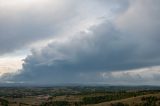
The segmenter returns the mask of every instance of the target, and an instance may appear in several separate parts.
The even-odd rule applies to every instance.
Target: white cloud
[[[16,56],[2,56],[4,57],[0,57],[0,76],[7,73],[14,73],[18,71],[16,70],[20,70],[22,67],[23,59],[26,57]]]
[[[108,72],[104,72],[99,75],[104,78],[103,79],[102,81],[106,83],[111,83],[117,85],[115,84],[131,85],[143,85],[141,84],[146,85],[144,84],[149,85],[160,85],[159,80],[158,81],[157,77],[160,77],[160,66],[155,66],[153,67],[143,68],[131,70],[124,71]]]

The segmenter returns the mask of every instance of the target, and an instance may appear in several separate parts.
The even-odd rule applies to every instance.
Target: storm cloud
[[[85,2],[82,0],[82,5],[76,7],[74,2],[74,7],[68,8],[70,10],[65,10],[63,15],[61,15],[52,23],[49,21],[45,21],[39,20],[40,25],[32,24],[34,22],[30,22],[32,27],[27,30],[20,25],[21,31],[16,34],[19,39],[18,35],[25,34],[32,36],[35,35],[33,38],[26,36],[28,38],[23,37],[26,43],[45,38],[51,35],[55,35],[56,30],[65,32],[64,30],[59,30],[59,26],[65,29],[66,25],[60,23],[66,23],[66,15],[69,20],[73,20],[76,19],[76,21],[87,22],[82,20],[84,19],[88,20],[88,17],[94,17],[99,23],[93,21],[88,28],[79,30],[79,32],[72,32],[73,29],[68,30],[66,35],[62,35],[61,37],[51,38],[54,40],[46,46],[40,49],[36,48],[32,49],[31,54],[27,56],[24,60],[23,68],[18,75],[13,76],[12,81],[20,81],[30,83],[49,83],[47,84],[66,82],[84,82],[84,79],[89,82],[93,81],[98,82],[107,82],[107,83],[122,79],[122,83],[126,79],[130,82],[134,83],[139,82],[145,83],[146,79],[141,77],[141,73],[132,75],[135,78],[130,77],[132,73],[126,74],[125,71],[132,70],[147,68],[149,73],[148,67],[152,67],[160,65],[160,49],[159,45],[160,35],[160,23],[159,21],[160,17],[160,13],[159,0],[138,0],[130,1],[132,0],[117,1],[101,0],[103,1]],[[112,74],[117,72],[123,72],[118,76],[128,76],[123,79],[121,78],[123,77],[117,78]],[[76,18],[73,18],[77,12],[73,12],[72,8],[75,8],[83,12],[79,13]],[[100,3],[95,15],[93,10],[94,5],[98,6],[97,3]],[[109,9],[109,16],[107,17],[104,15],[108,8]],[[71,14],[66,14],[64,13],[67,11],[67,13],[72,10]],[[73,26],[71,28],[77,25],[71,21]],[[44,18],[49,17],[47,12],[47,14]],[[32,39],[27,41],[26,38]],[[78,17],[82,17],[81,21]],[[36,22],[37,18],[33,21]],[[63,17],[63,18],[59,19],[59,17]],[[134,80],[138,78],[138,81]],[[90,7],[91,3],[93,5]],[[101,12],[99,15],[99,10]],[[82,25],[80,28],[84,26]]]

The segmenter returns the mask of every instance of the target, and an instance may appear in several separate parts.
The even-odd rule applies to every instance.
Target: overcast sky
[[[160,0],[0,0],[0,83],[18,83],[41,84],[70,83],[94,83],[120,85],[120,84],[127,85],[160,85],[160,17]]]

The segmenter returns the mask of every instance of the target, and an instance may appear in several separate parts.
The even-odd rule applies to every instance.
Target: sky
[[[69,83],[82,83],[86,84],[90,83],[120,85],[160,85],[160,28],[160,0],[0,0],[0,83],[13,83],[36,84],[46,84]]]

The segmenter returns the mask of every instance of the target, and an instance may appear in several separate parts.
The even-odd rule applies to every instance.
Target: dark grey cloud
[[[126,7],[123,11],[118,12],[116,18],[108,21],[108,20],[103,21],[101,24],[95,25],[89,28],[87,32],[82,32],[78,33],[74,36],[68,36],[66,41],[61,41],[53,42],[48,45],[41,50],[32,49],[32,54],[27,57],[24,61],[22,72],[13,79],[16,81],[20,81],[36,83],[42,83],[75,82],[84,82],[83,76],[88,77],[87,81],[91,80],[96,82],[101,81],[105,81],[97,74],[105,72],[111,72],[135,69],[148,67],[160,65],[160,58],[159,37],[160,32],[159,29],[160,25],[159,22],[160,16],[159,14],[160,8],[158,5],[160,2],[157,0],[136,0],[134,1],[129,1]],[[124,73],[125,79],[131,79],[126,81],[131,81],[136,82],[141,81],[141,77],[139,77],[139,74],[134,75],[140,79],[138,81],[131,77],[129,73]],[[106,80],[112,80],[113,76],[112,75]],[[145,82],[142,77],[143,83]]]

